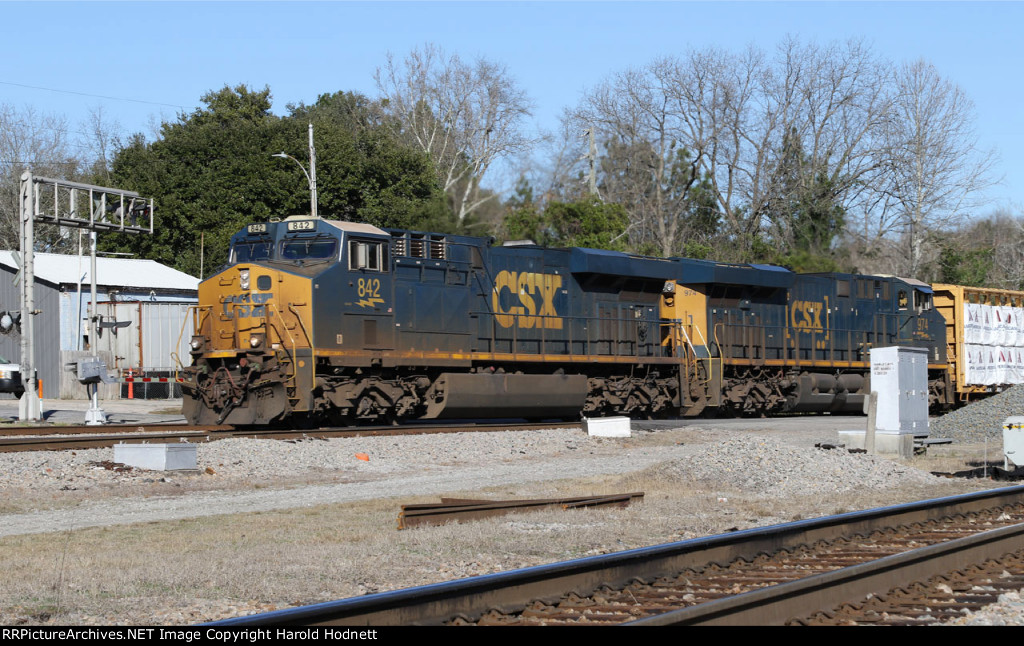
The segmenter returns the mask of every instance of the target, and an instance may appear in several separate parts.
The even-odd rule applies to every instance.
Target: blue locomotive
[[[184,370],[184,413],[192,423],[273,424],[332,424],[426,418],[570,418],[616,414],[642,417],[722,411],[737,414],[861,410],[869,372],[868,351],[875,346],[906,345],[929,348],[931,402],[938,405],[952,403],[945,354],[945,321],[932,306],[930,288],[926,284],[890,277],[837,274],[802,275],[774,266],[726,264],[679,258],[654,258],[582,248],[551,249],[528,245],[493,246],[489,239],[382,228],[295,215],[282,221],[252,224],[232,237],[229,264],[201,283],[191,342],[193,364]]]

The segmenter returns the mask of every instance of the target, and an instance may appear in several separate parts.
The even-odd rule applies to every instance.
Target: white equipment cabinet
[[[928,350],[924,348],[902,347],[871,348],[870,354],[871,368],[871,390],[878,394],[876,429],[879,433],[912,434],[918,436],[928,436]]]
[[[1024,466],[1024,416],[1012,416],[1005,419],[1003,427],[1003,433],[1004,469],[1008,471],[1014,470],[1020,466]]]

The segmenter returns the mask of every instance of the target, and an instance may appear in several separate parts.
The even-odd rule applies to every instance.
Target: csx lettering
[[[272,298],[272,293],[244,293],[225,297],[223,300],[223,313],[228,318],[234,318],[236,315],[241,318],[265,316],[266,312],[266,308],[265,303]]]
[[[492,303],[498,324],[506,328],[516,326],[522,328],[533,328],[562,329],[562,320],[559,316],[554,305],[555,294],[562,284],[562,276],[555,274],[545,274],[530,272],[518,272],[502,271],[497,275],[492,296]],[[503,309],[501,294],[504,289],[518,297],[518,304]]]
[[[801,331],[811,332],[824,330],[821,318],[823,307],[823,303],[819,302],[803,301],[794,301],[791,310],[791,326]]]

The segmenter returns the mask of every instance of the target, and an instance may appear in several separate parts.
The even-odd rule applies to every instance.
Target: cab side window
[[[382,241],[353,240],[349,241],[349,268],[353,270],[362,270],[384,272],[387,264],[387,258],[386,247]]]
[[[915,290],[914,295],[916,312],[920,314],[922,311],[926,311],[932,309],[932,302],[931,295],[926,293]]]

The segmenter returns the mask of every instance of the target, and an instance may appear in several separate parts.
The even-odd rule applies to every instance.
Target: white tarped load
[[[972,385],[995,385],[1024,383],[1024,308],[1015,307],[964,303],[964,358],[966,362],[966,383]]]

